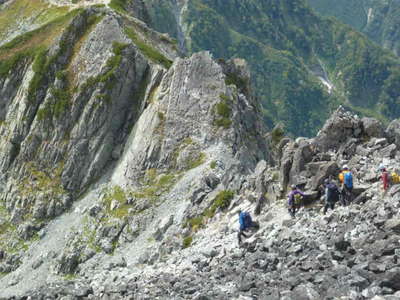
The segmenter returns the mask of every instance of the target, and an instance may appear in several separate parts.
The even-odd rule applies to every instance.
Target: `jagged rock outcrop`
[[[69,12],[55,24],[41,28],[1,47],[3,72],[0,78],[1,117],[0,168],[3,175],[1,196],[3,205],[8,210],[3,222],[17,225],[34,219],[40,229],[50,219],[62,214],[83,191],[98,178],[104,174],[104,170],[117,161],[130,132],[147,103],[150,91],[165,73],[172,59],[177,57],[174,47],[159,34],[152,31],[136,19],[121,16],[108,9],[100,7],[90,7]],[[46,35],[55,35],[38,46],[32,43]],[[5,51],[14,51],[11,57]],[[11,241],[16,242],[10,235]]]
[[[129,256],[128,264],[153,262],[181,247],[184,239],[189,237],[194,229],[181,227],[194,218],[210,219],[221,209],[238,200],[233,193],[246,190],[245,180],[260,160],[268,159],[268,151],[259,103],[251,94],[249,75],[245,61],[239,59],[217,62],[206,52],[195,54],[191,58],[179,59],[173,45],[164,36],[152,31],[137,19],[117,14],[104,7],[97,6],[71,12],[66,18],[65,27],[49,46],[48,50],[20,60],[2,77],[3,116],[0,164],[3,174],[2,202],[6,209],[0,215],[2,224],[9,226],[4,241],[5,257],[0,266],[6,274],[2,280],[3,295],[14,295],[65,275],[105,268],[109,263],[108,255],[119,252],[122,257]],[[241,84],[230,83],[227,76],[235,76]],[[15,260],[11,254],[13,244],[18,248]],[[65,47],[67,42],[74,47]]]

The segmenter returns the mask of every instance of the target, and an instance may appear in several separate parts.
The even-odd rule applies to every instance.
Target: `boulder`
[[[320,294],[316,291],[314,286],[312,284],[308,284],[308,285],[303,284],[298,286],[292,291],[291,295],[293,300],[316,300],[321,299],[321,298]]]
[[[280,178],[281,184],[283,189],[286,189],[290,181],[290,173],[292,166],[293,161],[294,145],[293,143],[289,143],[285,146],[283,155],[280,164]]]
[[[387,158],[393,158],[396,153],[397,147],[395,144],[391,144],[386,147],[380,150],[379,151],[378,153],[380,157]]]
[[[395,291],[400,291],[400,267],[396,267],[396,268],[390,270],[385,273],[385,277],[381,283],[381,287],[386,287],[390,288]]]
[[[396,232],[398,234],[400,234],[400,217],[396,217],[398,218],[393,218],[386,221],[384,226],[386,230],[388,230]]]
[[[373,118],[365,117],[361,119],[362,124],[364,129],[364,133],[369,137],[382,137],[384,134],[384,129],[382,126],[381,122]]]
[[[306,170],[306,164],[310,162],[312,160],[314,152],[311,146],[312,145],[305,141],[302,141],[297,149],[295,150],[293,158],[292,165],[290,172],[290,180],[292,183],[292,179],[301,172],[305,170]]]
[[[395,119],[397,120],[393,120],[388,126],[385,132],[386,135],[388,139],[391,143],[395,143],[399,148],[400,146],[400,119]]]
[[[362,131],[362,123],[360,119],[344,109],[343,107],[339,107],[332,115],[325,124],[316,137],[315,142],[319,150],[323,152],[327,152],[329,150],[336,150],[350,138],[359,137]]]
[[[318,190],[319,186],[323,183],[325,179],[331,176],[336,177],[336,176],[340,170],[339,167],[336,162],[326,162],[328,163],[321,164],[317,172],[313,177],[311,181],[311,189],[314,190]]]

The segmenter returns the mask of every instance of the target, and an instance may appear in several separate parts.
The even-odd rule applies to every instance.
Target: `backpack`
[[[295,194],[294,197],[294,201],[295,205],[300,205],[301,203],[302,196],[299,194]]]
[[[353,188],[353,177],[351,172],[346,172],[344,175],[344,184],[345,184],[347,188]]]
[[[339,199],[339,193],[340,195],[338,188],[335,184],[331,183],[330,183],[326,186],[327,190],[327,201],[330,202],[337,202]]]
[[[392,172],[390,176],[390,182],[393,184],[399,184],[400,182],[400,178],[399,174],[395,173],[397,172]]]
[[[252,223],[253,223],[252,220],[251,216],[250,216],[249,212],[245,212],[243,213],[244,215],[244,224],[246,228],[251,227]]]

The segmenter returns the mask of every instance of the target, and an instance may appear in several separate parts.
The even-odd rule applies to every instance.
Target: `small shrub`
[[[190,226],[188,227],[193,228],[195,227],[198,228],[202,226],[203,224],[203,216],[197,216],[199,217],[195,217],[190,219],[186,221],[186,226]]]
[[[230,203],[234,196],[234,192],[233,192],[229,190],[225,190],[218,193],[218,194],[214,199],[213,203],[209,210],[210,210],[211,215],[213,216],[218,209],[226,209],[230,204]]]
[[[154,62],[162,65],[166,68],[168,69],[172,66],[172,61],[168,59],[163,55],[156,49],[149,45],[145,42],[139,38],[135,31],[131,28],[125,28],[125,32],[127,35],[139,49],[144,55]]]
[[[157,114],[159,119],[162,121],[166,120],[165,119],[165,116],[163,112],[158,112]]]
[[[215,121],[215,125],[219,127],[224,127],[222,128],[227,129],[231,126],[232,122],[231,120],[224,118],[220,119],[218,119]]]
[[[161,186],[165,186],[170,184],[175,178],[175,176],[171,174],[167,175],[164,175],[159,179],[158,184]]]
[[[231,113],[231,109],[230,108],[226,102],[227,101],[222,101],[216,104],[216,111],[218,115],[224,118],[229,118]]]
[[[215,125],[219,127],[223,127],[223,128],[227,129],[231,126],[232,122],[230,119],[231,113],[231,109],[228,104],[226,100],[222,100],[222,101],[216,104],[215,107],[215,111],[217,115],[217,119],[215,121]]]
[[[284,130],[279,126],[278,126],[274,128],[271,133],[271,137],[272,143],[274,146],[278,145],[280,141],[281,141],[284,136]]]
[[[187,163],[187,169],[189,170],[197,167],[203,164],[205,160],[206,156],[205,153],[201,152],[196,158],[190,159]]]
[[[220,96],[219,96],[222,101],[227,102],[231,100],[228,96],[222,93],[221,92]]]
[[[215,169],[217,166],[217,162],[216,161],[212,161],[210,164],[210,168],[213,169]]]
[[[184,249],[190,247],[191,244],[193,240],[193,237],[192,236],[188,236],[184,238],[183,241],[183,247]]]
[[[234,85],[240,90],[246,93],[247,91],[247,85],[246,81],[235,73],[230,73],[226,75],[225,81],[226,85]]]
[[[111,0],[109,4],[109,7],[120,13],[126,13],[126,9],[125,7],[127,3],[127,0]]]

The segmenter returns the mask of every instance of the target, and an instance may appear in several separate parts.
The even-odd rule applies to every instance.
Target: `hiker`
[[[244,232],[251,228],[259,229],[259,225],[257,222],[253,221],[249,213],[247,212],[242,212],[240,209],[238,213],[239,215],[239,222],[240,226],[238,234],[238,237],[239,245],[241,245],[242,241],[241,237],[243,236],[246,238],[249,236],[244,233]]]
[[[304,193],[297,189],[296,185],[292,185],[291,187],[291,191],[288,196],[288,204],[289,208],[288,210],[290,214],[293,218],[295,217],[296,209],[300,207],[300,203],[299,203],[301,198],[304,197]]]
[[[327,178],[324,183],[325,189],[325,204],[323,212],[324,216],[330,207],[331,210],[334,210],[335,202],[339,201],[339,197],[340,193],[339,189],[335,183],[331,181]]]
[[[339,180],[341,184],[341,201],[343,206],[347,205],[351,202],[352,198],[353,182],[353,177],[352,173],[347,165],[343,165],[342,171],[339,175]]]
[[[386,192],[389,187],[389,185],[390,177],[388,172],[386,168],[382,163],[379,167],[380,172],[381,170],[381,174],[380,178],[382,182],[383,186],[382,185],[384,193]]]

